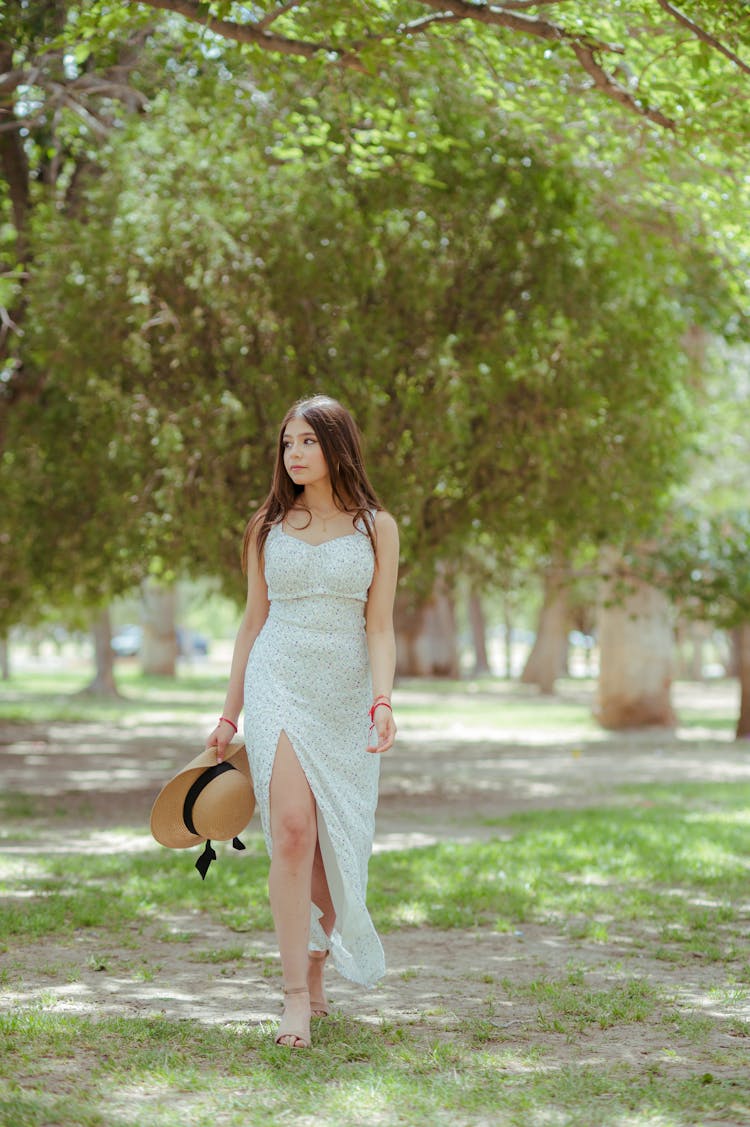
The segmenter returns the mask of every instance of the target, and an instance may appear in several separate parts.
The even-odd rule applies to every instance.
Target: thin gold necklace
[[[336,508],[324,516],[322,513],[317,512],[308,506],[310,513],[322,522],[323,532],[327,531],[327,522],[342,511]]]

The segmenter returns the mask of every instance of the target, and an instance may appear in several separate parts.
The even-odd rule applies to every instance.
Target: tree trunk
[[[8,635],[6,634],[0,637],[0,675],[3,681],[10,681],[10,660]]]
[[[544,597],[535,640],[520,679],[522,683],[537,685],[543,694],[553,694],[557,677],[564,673],[567,659],[569,611],[565,587],[566,569],[563,561],[557,559],[546,569],[544,577]]]
[[[177,645],[175,624],[176,620],[176,589],[174,585],[168,586],[161,585],[152,580],[147,580],[142,586],[143,608],[143,635],[141,651],[141,661],[142,671],[145,675],[160,676],[175,676],[176,670]]]
[[[734,627],[728,634],[728,640],[729,648],[728,659],[725,665],[726,675],[729,677],[740,677],[740,671],[741,627]]]
[[[675,635],[677,659],[677,667],[676,674],[678,678],[696,681],[703,681],[704,647],[710,636],[710,630],[705,623],[691,621],[678,623],[675,630]]]
[[[92,625],[96,671],[94,679],[82,691],[82,695],[90,695],[104,697],[120,697],[114,677],[114,657],[111,644],[112,635],[110,614],[108,608],[103,608]]]
[[[670,699],[672,674],[673,633],[670,621],[668,601],[660,591],[639,580],[627,578],[627,590],[623,593],[617,591],[612,580],[605,585],[605,601],[600,610],[599,634],[600,654],[597,718],[604,728],[618,730],[655,726],[672,727],[677,723]],[[616,562],[614,555],[609,555],[610,567]]]
[[[475,656],[474,668],[473,672],[475,676],[486,674],[490,672],[486,641],[486,625],[483,607],[479,593],[476,589],[472,588],[469,593],[468,610]]]
[[[504,643],[505,653],[505,678],[509,680],[513,677],[513,625],[511,616],[510,601],[507,597],[503,602]]]
[[[746,623],[738,627],[734,633],[736,640],[736,649],[738,661],[738,673],[741,691],[740,712],[736,729],[736,739],[750,739],[750,623]]]
[[[397,652],[397,676],[430,676],[458,678],[460,674],[455,613],[452,594],[448,590],[444,581],[438,576],[430,598],[415,607],[404,595],[397,596],[395,617]]]

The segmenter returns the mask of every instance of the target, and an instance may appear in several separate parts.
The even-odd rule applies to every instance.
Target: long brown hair
[[[375,552],[376,548],[375,529],[371,511],[383,509],[367,477],[363,459],[360,434],[352,415],[335,399],[322,395],[296,401],[286,414],[280,428],[271,489],[257,512],[247,524],[242,549],[242,568],[246,574],[252,533],[257,528],[257,553],[260,561],[267,536],[272,526],[285,518],[290,509],[297,505],[304,487],[294,482],[285,469],[283,442],[286,426],[293,418],[304,418],[310,425],[320,444],[330,476],[334,502],[341,511],[351,512],[356,520],[362,520]]]

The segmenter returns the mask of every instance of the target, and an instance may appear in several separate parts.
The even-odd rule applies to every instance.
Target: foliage
[[[750,622],[750,508],[747,499],[747,467],[750,456],[750,385],[747,346],[728,347],[725,341],[702,334],[696,357],[700,370],[701,385],[698,397],[701,425],[694,441],[689,464],[690,473],[675,495],[674,503],[658,542],[654,542],[645,560],[642,554],[629,562],[635,570],[646,571],[649,577],[668,591],[682,613],[729,629]]]
[[[342,68],[386,75],[396,81],[404,65],[429,67],[437,54],[447,52],[464,58],[509,100],[515,100],[529,77],[553,113],[554,100],[590,97],[595,89],[620,108],[666,130],[707,133],[706,116],[713,111],[736,137],[747,136],[747,108],[741,104],[723,104],[730,92],[741,88],[750,66],[743,56],[750,47],[750,33],[740,11],[718,0],[691,0],[687,12],[666,1],[630,0],[629,4],[592,5],[568,0],[500,5],[471,4],[458,0],[401,0],[397,3],[359,1],[343,7],[329,0],[310,6],[298,3],[282,4],[267,0],[248,8],[230,0],[201,3],[196,0],[147,0],[136,8],[180,13],[213,41],[221,37],[245,45],[256,65],[266,53],[284,56],[287,67]],[[96,3],[86,18],[92,34],[123,5]],[[497,68],[498,58],[512,64],[509,72]]]
[[[420,95],[408,109],[392,99],[371,111],[354,87],[330,97],[281,99],[218,89],[207,99],[157,98],[148,119],[114,139],[106,155],[107,167],[78,222],[39,210],[26,351],[52,388],[72,401],[113,397],[132,418],[121,480],[96,466],[96,445],[80,461],[83,491],[97,490],[101,473],[110,484],[101,501],[141,559],[149,535],[164,564],[222,576],[228,589],[237,591],[236,544],[242,525],[266,490],[276,424],[291,399],[317,389],[337,395],[352,407],[364,431],[377,485],[404,527],[404,559],[415,583],[428,582],[436,558],[459,561],[475,533],[487,529],[499,543],[516,537],[546,542],[552,522],[573,539],[610,537],[649,516],[678,465],[682,362],[674,346],[683,324],[684,274],[658,239],[596,214],[599,206],[572,166],[549,166],[539,150],[506,134],[501,149],[484,141],[487,111],[457,87]],[[139,525],[130,497],[139,496],[147,527]],[[217,124],[214,106],[223,97],[225,114]]]
[[[265,491],[276,423],[292,398],[319,388],[343,397],[362,423],[378,488],[402,524],[405,570],[414,586],[425,590],[437,557],[459,566],[478,539],[491,557],[530,542],[547,550],[561,538],[598,541],[642,527],[677,474],[688,397],[676,342],[691,320],[731,329],[740,305],[737,262],[743,252],[732,131],[742,128],[743,102],[734,96],[743,68],[691,32],[675,39],[675,17],[640,4],[581,18],[577,4],[551,4],[523,19],[561,19],[566,33],[547,41],[521,36],[517,28],[448,18],[443,8],[416,28],[424,4],[255,7],[258,32],[308,42],[332,36],[333,53],[269,54],[266,38],[247,48],[204,26],[207,14],[247,23],[246,7],[211,4],[196,24],[145,4],[27,2],[11,21],[14,72],[3,94],[24,149],[27,175],[22,248],[12,221],[4,223],[6,302],[24,335],[5,334],[12,353],[4,373],[2,484],[11,499],[3,517],[4,623],[31,617],[51,601],[101,600],[127,588],[150,566],[218,575],[239,596],[235,547],[245,519]],[[582,56],[598,37],[628,42],[620,76],[636,109],[582,95]],[[716,5],[701,4],[693,14],[732,51],[742,51],[742,32]],[[679,120],[678,141],[643,118],[647,106]],[[1,207],[20,223],[8,180]]]

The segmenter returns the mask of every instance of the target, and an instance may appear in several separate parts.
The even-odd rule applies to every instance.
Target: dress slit
[[[346,912],[346,888],[336,856],[336,852],[329,834],[324,815],[304,763],[286,727],[283,723],[279,728],[275,741],[275,747],[269,776],[267,809],[269,846],[268,853],[272,856],[273,839],[271,831],[271,783],[282,736],[286,737],[290,748],[305,778],[315,805],[317,836],[327,882],[337,919]],[[323,930],[320,922],[323,912],[311,899],[311,924],[309,948],[317,951],[329,949],[332,941]],[[339,958],[349,958],[348,952],[339,944],[340,949]]]

